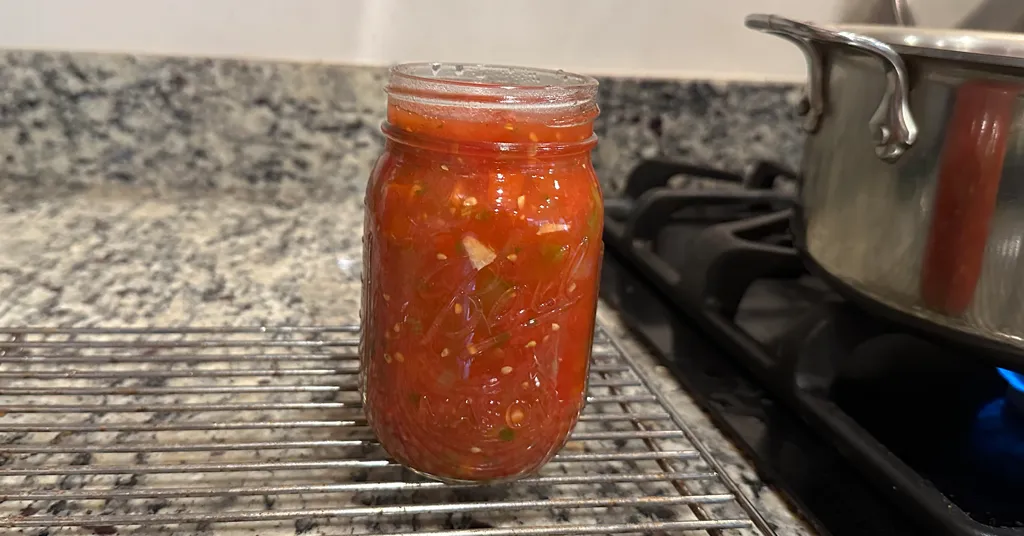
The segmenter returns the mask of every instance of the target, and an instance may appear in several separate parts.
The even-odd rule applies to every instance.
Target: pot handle
[[[905,65],[900,56],[892,47],[874,38],[850,32],[836,30],[796,21],[775,15],[753,14],[746,17],[745,23],[747,27],[784,38],[794,43],[803,51],[808,63],[809,73],[808,101],[809,109],[804,128],[812,132],[817,128],[825,107],[824,72],[823,58],[817,43],[825,42],[848,46],[877,57],[881,61],[886,73],[887,87],[880,104],[869,122],[877,156],[885,162],[895,162],[917,140],[918,128],[909,108],[909,79]]]

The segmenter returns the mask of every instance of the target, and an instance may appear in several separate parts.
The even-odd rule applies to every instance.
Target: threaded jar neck
[[[433,141],[454,142],[461,144],[491,144],[493,150],[517,151],[533,144],[535,153],[572,146],[593,145],[593,122],[599,112],[597,101],[597,81],[590,77],[561,71],[508,66],[444,63],[411,63],[392,67],[386,90],[388,97],[388,117],[383,126],[385,134],[396,141],[420,145]]]
[[[594,78],[563,71],[498,65],[439,63],[409,63],[392,67],[386,90],[392,100],[417,102],[428,105],[464,107],[521,111],[547,111],[551,113],[588,116],[597,112],[596,99],[598,83]]]

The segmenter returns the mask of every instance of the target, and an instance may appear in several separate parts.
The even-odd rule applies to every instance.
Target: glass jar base
[[[544,464],[535,469],[518,475],[494,478],[483,480],[471,480],[446,477],[436,475],[404,465],[404,468],[418,475],[428,479],[450,485],[475,486],[485,486],[498,485],[510,483],[536,475]]]

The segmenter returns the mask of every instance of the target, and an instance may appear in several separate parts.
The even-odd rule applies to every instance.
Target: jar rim
[[[390,97],[413,100],[426,104],[440,105],[457,103],[461,106],[473,106],[509,109],[557,109],[586,107],[596,102],[598,82],[594,77],[559,70],[490,64],[445,62],[418,62],[395,65],[391,69],[386,91]]]

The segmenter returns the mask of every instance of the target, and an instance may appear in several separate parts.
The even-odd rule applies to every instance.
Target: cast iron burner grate
[[[587,407],[569,444],[537,476],[504,486],[448,486],[415,476],[386,457],[366,427],[357,390],[357,326],[330,327],[113,329],[0,329],[0,527],[43,535],[57,527],[78,527],[96,534],[145,533],[160,525],[178,530],[247,529],[261,534],[306,532],[316,527],[353,534],[521,535],[708,532],[715,535],[732,528],[773,535],[767,524],[629,355],[602,329],[597,330]]]

